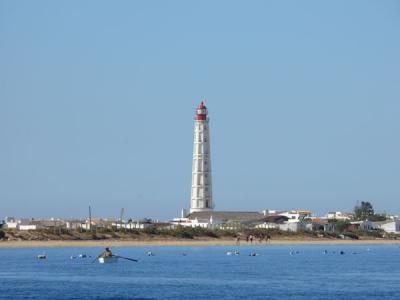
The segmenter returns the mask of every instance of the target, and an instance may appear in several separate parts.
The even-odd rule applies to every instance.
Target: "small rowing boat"
[[[118,258],[120,257],[114,256],[110,256],[108,257],[99,257],[98,259],[99,263],[103,264],[110,263],[114,263],[118,262]]]

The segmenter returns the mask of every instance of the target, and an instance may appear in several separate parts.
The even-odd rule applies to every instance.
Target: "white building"
[[[376,222],[373,223],[379,223],[381,224],[376,224],[378,227],[388,233],[393,233],[400,234],[400,220],[396,220],[396,221]]]
[[[360,230],[367,231],[371,231],[376,230],[376,228],[373,224],[373,222],[369,221],[354,221],[349,224],[356,225],[358,225]]]
[[[66,220],[65,223],[66,229],[74,230],[81,229],[83,224],[86,225],[85,221],[79,220]]]
[[[283,231],[296,232],[300,231],[301,230],[312,230],[312,224],[310,223],[306,223],[302,221],[290,221],[290,219],[287,221],[285,221],[281,223],[276,223],[266,222],[259,224],[255,226],[256,228],[271,229],[278,229]]]
[[[369,223],[369,228],[373,230],[375,229],[376,230],[380,229],[388,233],[394,233],[399,234],[400,232],[400,220],[394,220],[396,221],[390,220],[386,220],[388,221],[374,222],[370,222],[366,221]]]
[[[46,228],[42,225],[38,224],[18,224],[17,227],[18,230],[22,231],[35,230],[43,229]]]
[[[202,101],[196,111],[194,131],[194,142],[193,153],[192,174],[191,199],[191,205],[190,212],[212,211],[214,207],[213,203],[212,194],[211,162],[210,151],[209,124],[208,112],[206,107]]]
[[[17,220],[14,218],[10,217],[6,217],[4,227],[8,229],[27,230],[36,230],[37,228],[37,226],[32,224],[30,219],[21,219]]]
[[[277,211],[276,210],[266,209],[262,211],[263,215],[265,216],[273,214],[277,214]]]
[[[131,222],[119,222],[113,223],[113,226],[116,226],[117,228],[134,229],[143,229],[151,227],[155,226],[154,225],[152,222],[146,221],[133,221]]]
[[[6,217],[4,221],[5,222],[4,224],[4,228],[11,229],[16,229],[18,224],[17,220],[15,218],[11,217]]]
[[[338,211],[334,211],[336,212],[328,212],[325,217],[327,219],[331,220],[333,219],[340,220],[344,221],[352,219],[351,218],[351,214],[347,213],[345,213]]]
[[[392,220],[399,220],[400,219],[399,215],[387,215],[386,218]]]
[[[388,233],[391,233],[400,234],[400,220],[385,220],[387,221],[373,222],[369,221],[365,221],[359,222],[360,224],[360,229],[367,231],[382,230]],[[354,223],[356,222],[351,222]]]
[[[279,212],[278,215],[284,216],[288,218],[288,223],[296,223],[301,221],[305,219],[306,218],[310,218],[312,214],[310,211],[296,210],[291,211]]]
[[[217,224],[214,222],[212,217],[209,218],[211,219],[202,219],[194,218],[196,219],[184,218],[174,218],[170,223],[173,225],[177,226],[179,225],[185,227],[191,227],[212,228],[216,227]]]
[[[310,223],[306,223],[302,221],[297,221],[299,222],[286,222],[288,223],[279,224],[279,229],[283,231],[297,232],[301,230],[312,230],[312,224]]]

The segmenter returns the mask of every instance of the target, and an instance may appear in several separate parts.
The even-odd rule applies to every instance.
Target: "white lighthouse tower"
[[[212,188],[211,165],[210,150],[209,127],[209,121],[207,108],[202,101],[197,108],[195,117],[194,140],[193,155],[192,174],[191,205],[190,212],[212,211],[214,207],[212,197]]]

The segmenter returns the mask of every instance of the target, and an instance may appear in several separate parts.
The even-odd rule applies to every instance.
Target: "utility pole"
[[[91,229],[91,222],[92,224],[91,217],[91,207],[89,204],[89,229],[91,232],[92,227]]]
[[[120,215],[120,226],[122,229],[123,220],[124,208],[121,208]],[[126,227],[125,230],[126,232]]]

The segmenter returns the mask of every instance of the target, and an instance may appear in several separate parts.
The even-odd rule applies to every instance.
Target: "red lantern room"
[[[207,116],[207,109],[203,102],[203,100],[198,106],[196,111],[196,115],[195,119],[198,120],[206,120]]]

